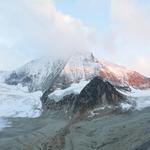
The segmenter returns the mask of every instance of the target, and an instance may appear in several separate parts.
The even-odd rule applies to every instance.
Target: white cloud
[[[133,64],[131,64],[132,69],[139,71],[140,73],[149,77],[150,77],[150,68],[149,70],[150,66],[150,59],[145,57],[140,57],[136,59],[134,63],[133,61]]]
[[[71,53],[75,51],[86,50],[91,49],[93,40],[95,35],[94,29],[89,28],[83,25],[83,23],[78,20],[71,17],[62,13],[55,8],[53,1],[49,0],[44,0],[46,1],[40,0],[6,0],[0,2],[0,57],[4,52],[7,48],[7,52],[13,54],[10,58],[9,55],[5,57],[11,59],[18,59],[15,53],[22,53],[22,56],[25,55],[21,60],[26,60],[26,56],[32,57],[37,57],[49,53],[55,56],[64,56]],[[2,64],[6,63],[0,58],[0,63]],[[6,62],[10,63],[11,61]]]
[[[145,2],[143,1],[144,6],[143,4],[142,6],[142,0],[141,2],[137,0],[110,0],[111,2],[111,12],[110,10],[111,18],[111,31],[116,33],[115,38],[114,36],[112,40],[114,41],[114,37],[116,42],[117,39],[117,43],[114,43],[113,48],[116,48],[119,54],[119,56],[117,57],[124,58],[125,56],[128,66],[129,64],[129,67],[133,66],[133,63],[136,62],[133,68],[138,71],[139,71],[143,74],[148,75],[150,76],[149,67],[150,63],[145,56],[150,55],[150,50],[149,52],[150,46],[150,19],[148,14],[150,13],[149,9],[144,9],[145,7]],[[140,56],[143,55],[142,60],[142,62],[139,58],[137,62],[136,58]]]
[[[150,28],[149,23],[150,25],[150,19],[148,15],[145,15],[149,13],[145,11],[144,10],[140,5],[139,1],[137,0],[111,0],[111,8],[112,26],[113,30],[116,30],[118,33],[123,35],[125,40],[128,41],[132,41],[133,44],[137,44],[143,46],[146,44],[149,46],[150,38]]]

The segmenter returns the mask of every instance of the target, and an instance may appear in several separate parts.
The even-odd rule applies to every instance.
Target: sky
[[[150,0],[60,0],[6,0],[4,1],[0,1],[0,70],[12,70],[31,60],[47,55],[51,55],[55,57],[64,56],[73,54],[72,52],[85,50],[93,52],[96,57],[105,59],[110,61],[130,68],[150,77],[150,4]]]

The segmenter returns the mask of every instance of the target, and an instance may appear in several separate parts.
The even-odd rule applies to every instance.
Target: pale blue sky
[[[110,4],[109,0],[100,0],[95,2],[91,2],[88,0],[87,0],[87,4],[86,1],[78,0],[65,0],[59,1],[61,0],[55,0],[55,4],[57,9],[63,12],[64,14],[68,14],[75,18],[77,18],[81,20],[85,25],[96,28],[97,30],[98,31],[103,32],[108,31],[110,22],[110,13],[109,15],[110,8]]]
[[[14,69],[31,60],[48,54],[55,56],[59,54],[61,55],[76,50],[90,50],[94,52],[97,57],[106,59],[113,62],[123,65],[138,71],[145,75],[150,76],[150,23],[150,0],[75,0],[11,0],[0,1],[0,70],[4,70]]]

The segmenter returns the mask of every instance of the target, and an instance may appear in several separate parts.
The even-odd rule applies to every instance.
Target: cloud
[[[41,22],[42,27],[44,27],[45,32],[41,32],[44,33],[48,33],[46,39],[43,41],[48,40],[48,48],[50,47],[55,51],[61,52],[62,50],[62,54],[65,52],[79,51],[82,50],[90,49],[92,43],[90,38],[95,34],[93,29],[87,27],[82,24],[82,22],[67,15],[65,15],[56,9],[52,3],[43,2],[41,3],[43,4],[39,3],[34,4],[32,8],[34,8],[34,13],[39,16],[41,16],[42,19],[40,20]]]
[[[150,68],[149,64],[150,66],[150,62],[149,58],[143,57],[139,57],[139,58],[134,61],[136,62],[133,62],[133,64],[131,66],[133,69],[138,71],[142,74],[147,76],[150,77],[150,73],[149,66]]]
[[[146,1],[132,0],[110,0],[111,2],[110,8],[111,22],[111,28],[109,34],[111,39],[107,39],[109,45],[112,45],[111,48],[116,50],[116,53],[118,53],[118,57],[125,60],[125,64],[128,64],[128,66],[142,73],[143,74],[150,76],[149,67],[150,62],[148,60],[146,56],[150,54],[150,50],[149,52],[150,46],[150,20],[149,16],[150,12],[149,9],[145,9],[147,6],[146,5]],[[137,56],[138,58],[139,56],[143,56],[143,57],[137,60]],[[109,44],[110,42],[108,41],[111,41],[115,44]],[[115,33],[113,37],[111,37],[112,33]]]
[[[26,56],[21,59],[25,60],[27,55],[30,58],[34,57],[38,57],[44,54],[50,54],[54,56],[54,57],[59,56],[64,56],[68,54],[72,54],[72,52],[77,51],[86,50],[90,50],[93,44],[93,40],[95,37],[95,30],[91,28],[86,27],[82,22],[70,16],[64,14],[55,8],[54,4],[52,0],[12,0],[6,0],[0,2],[0,56],[6,48],[9,54],[15,52],[9,59],[16,59],[16,53],[21,53]],[[4,63],[1,59],[0,63]]]
[[[149,23],[150,25],[150,19],[147,11],[145,11],[138,0],[111,0],[111,11],[112,25],[112,29],[116,31],[118,34],[119,35],[121,34],[126,42],[132,42],[132,44],[133,46],[134,44],[136,49],[136,45],[145,46],[149,46],[150,38],[150,28]]]

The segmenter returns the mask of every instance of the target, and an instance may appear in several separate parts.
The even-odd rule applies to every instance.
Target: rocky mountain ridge
[[[67,62],[64,60],[55,59],[50,57],[38,59],[30,62],[19,69],[12,72],[5,80],[6,83],[12,85],[21,84],[24,86],[28,86],[28,87],[30,91],[43,90],[47,79],[48,75],[51,74],[54,76],[53,72],[55,72],[55,76],[63,63],[64,67],[58,77],[53,86],[52,85],[52,90],[54,90],[58,88],[62,88],[63,89],[70,86],[73,83],[77,83],[82,80],[89,80],[95,76],[100,76],[104,78],[110,82],[115,86],[120,87],[129,87],[131,86],[138,89],[145,89],[150,88],[150,79],[134,71],[128,69],[124,67],[111,63],[110,62],[97,59],[92,53],[88,52],[84,53],[78,53],[70,58]]]
[[[93,110],[94,108],[107,105],[107,106],[109,105],[117,108],[121,103],[122,102],[126,101],[127,97],[117,91],[116,88],[107,81],[100,77],[94,77],[81,91],[79,94],[75,94],[73,93],[69,95],[64,96],[61,100],[57,101],[54,100],[56,99],[51,99],[50,97],[46,99],[42,99],[43,107],[44,108],[47,110],[63,110],[65,114],[66,112],[70,114],[69,115],[73,114],[77,114],[77,113],[81,114],[90,111],[88,110]]]

